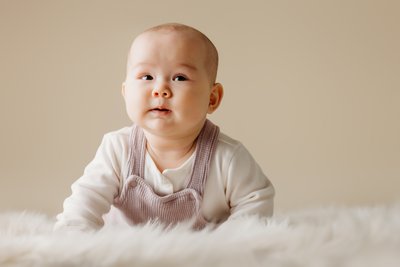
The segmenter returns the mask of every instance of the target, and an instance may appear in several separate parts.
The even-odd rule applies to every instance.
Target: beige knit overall
[[[187,181],[187,186],[183,190],[167,195],[158,195],[148,183],[144,179],[144,172],[146,149],[146,140],[143,131],[138,127],[134,125],[131,134],[130,141],[129,164],[128,162],[129,173],[125,184],[120,194],[114,201],[114,206],[121,211],[131,224],[138,224],[145,223],[149,221],[156,221],[167,225],[173,225],[181,221],[193,220],[193,227],[197,229],[203,228],[207,223],[201,213],[201,208],[202,198],[206,180],[208,175],[211,158],[216,147],[219,133],[219,128],[207,119],[196,141],[195,160],[191,174]]]

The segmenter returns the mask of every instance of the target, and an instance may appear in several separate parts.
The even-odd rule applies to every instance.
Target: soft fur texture
[[[0,266],[38,266],[42,267],[53,266],[168,266],[214,266],[267,266],[298,267],[349,266],[362,267],[371,266],[396,267],[400,266],[400,204],[387,206],[356,208],[335,207],[305,210],[300,212],[276,216],[267,220],[252,217],[228,222],[213,230],[209,229],[193,232],[185,225],[179,225],[167,231],[155,224],[125,228],[107,228],[95,233],[53,233],[52,228],[54,221],[43,215],[26,212],[5,213],[0,215]]]

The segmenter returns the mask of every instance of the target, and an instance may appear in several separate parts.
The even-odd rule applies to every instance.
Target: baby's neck
[[[159,171],[162,172],[166,169],[171,169],[179,167],[192,155],[195,150],[196,137],[190,137],[183,139],[171,139],[149,135],[146,135],[147,143],[147,151],[153,160]]]

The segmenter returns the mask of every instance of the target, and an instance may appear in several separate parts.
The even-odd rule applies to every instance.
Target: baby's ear
[[[210,114],[214,112],[219,106],[222,100],[223,96],[223,88],[222,84],[218,83],[215,83],[212,88],[210,95],[210,98],[208,110],[208,114]]]
[[[121,92],[123,97],[125,97],[125,82],[122,83],[122,88]]]

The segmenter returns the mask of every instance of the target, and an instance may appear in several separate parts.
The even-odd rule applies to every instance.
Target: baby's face
[[[158,31],[154,32],[146,32],[137,37],[132,46],[128,62],[127,76],[123,88],[123,95],[125,100],[127,113],[131,120],[140,126],[146,131],[158,135],[171,136],[180,138],[199,131],[203,124],[207,114],[212,112],[216,108],[211,105],[215,97],[215,85],[211,84],[207,66],[207,50],[204,42],[193,34],[173,31]]]

